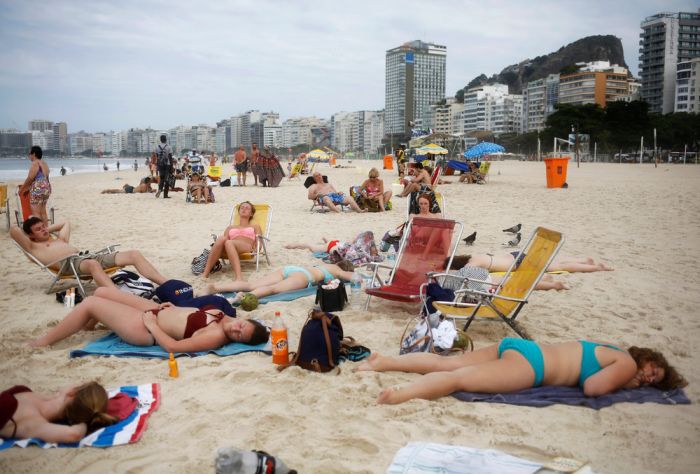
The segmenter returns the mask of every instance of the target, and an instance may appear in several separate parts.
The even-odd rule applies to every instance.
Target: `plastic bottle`
[[[76,292],[75,288],[72,288],[70,291],[70,298],[69,307],[72,308],[75,306],[75,296]]]
[[[64,301],[63,299],[64,305],[67,308],[71,307],[70,306],[70,293],[71,289],[67,289],[64,294]]]
[[[288,343],[287,328],[283,320],[279,311],[275,312],[275,318],[271,330],[272,356],[272,362],[275,364],[280,365],[288,363]]]
[[[174,357],[174,353],[169,353],[169,358],[168,362],[169,370],[169,376],[175,378],[179,377],[179,372],[177,362]]]
[[[361,308],[362,290],[362,279],[360,274],[358,270],[354,270],[352,278],[350,282],[351,293],[350,298],[350,303],[351,307],[356,308]]]
[[[396,260],[396,250],[393,244],[392,244],[388,251],[387,256],[387,260],[392,262]]]

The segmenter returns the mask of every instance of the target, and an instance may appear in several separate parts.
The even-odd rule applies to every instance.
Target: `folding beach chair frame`
[[[6,227],[8,231],[11,225],[10,208],[10,199],[7,193],[7,188],[5,188],[5,192],[2,195],[2,200],[0,203],[0,213],[6,213]]]
[[[433,193],[437,202],[440,207],[442,219],[446,219],[446,199],[444,195],[438,191],[433,190]],[[407,208],[406,215],[407,221],[411,216],[410,212],[411,196],[412,193],[405,198],[407,203],[406,210]],[[422,194],[418,191],[417,191],[418,195]]]
[[[499,318],[507,324],[521,337],[525,339],[530,339],[527,333],[515,320],[544,274],[559,251],[565,240],[562,234],[542,227],[537,227],[498,285],[487,282],[473,279],[456,277],[455,275],[449,275],[453,278],[459,278],[463,280],[461,288],[455,291],[455,299],[450,302],[443,301],[433,302],[433,306],[446,316],[455,319],[467,319],[463,329],[466,331],[475,318]],[[507,286],[512,275],[517,272],[516,263],[525,252],[525,256],[519,267],[525,266],[529,258],[534,258],[529,251],[538,241],[538,239],[545,239],[556,243],[545,263],[537,268],[537,275],[531,282],[530,286],[521,297],[512,297],[501,295],[502,290]],[[487,284],[495,287],[494,293],[472,290],[465,287],[470,281]],[[518,303],[506,314],[499,310],[496,304],[498,300],[508,301]],[[460,308],[464,309],[464,314],[450,314],[449,308]],[[461,302],[467,295],[477,300],[476,304]],[[447,273],[430,275],[434,278],[444,277]],[[421,294],[422,298],[425,303],[425,289],[422,287]],[[466,314],[471,307],[471,314]],[[487,315],[482,313],[492,313]]]
[[[253,252],[241,254],[239,255],[241,263],[255,259],[256,272],[259,269],[260,257],[263,254],[269,267],[271,264],[267,248],[267,244],[270,240],[269,238],[273,215],[273,207],[268,204],[261,203],[255,204],[252,205],[256,208],[256,211],[263,206],[267,208],[268,212],[265,222],[264,235],[257,236],[256,241],[256,247]],[[241,204],[236,204],[232,209],[229,220],[229,225],[232,225],[238,215],[238,209]],[[226,260],[226,258],[222,256],[221,260]],[[216,240],[216,235],[213,235],[215,242]]]
[[[24,216],[22,212],[22,205],[20,196],[18,190],[15,190],[15,197],[17,208],[15,211],[15,215],[17,226],[21,227],[24,221],[31,216]],[[49,222],[54,225],[55,222],[55,208],[50,206],[49,211]],[[9,196],[8,198],[6,207],[8,211],[8,217],[9,215]],[[9,216],[8,218],[8,230],[9,228]]]
[[[393,282],[396,272],[399,268],[404,254],[405,249],[409,240],[416,220],[437,221],[449,221],[454,222],[452,233],[452,238],[451,247],[448,251],[447,255],[449,259],[448,266],[449,267],[453,259],[463,231],[463,225],[459,222],[446,219],[436,219],[414,218],[406,224],[396,257],[394,266],[378,263],[371,263],[365,264],[365,268],[373,268],[372,278],[371,283],[374,288],[375,282],[381,285],[382,281],[378,274],[380,269],[385,269],[389,270],[389,275],[385,284],[389,287]],[[368,293],[365,305],[365,310],[368,310],[372,295]],[[421,300],[420,287],[414,299],[419,302]]]
[[[111,245],[94,253],[84,254],[73,254],[49,263],[45,265],[32,254],[23,248],[18,243],[13,240],[13,242],[27,258],[37,265],[40,269],[49,273],[54,278],[47,290],[46,295],[54,292],[58,283],[62,281],[71,279],[76,280],[77,286],[81,295],[85,298],[87,296],[82,280],[89,281],[94,279],[90,274],[81,274],[75,263],[77,257],[93,256],[114,253],[119,244]],[[124,267],[115,266],[104,270],[108,275]],[[58,270],[53,269],[58,266]]]

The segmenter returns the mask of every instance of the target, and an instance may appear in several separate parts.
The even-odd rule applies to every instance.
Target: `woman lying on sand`
[[[225,254],[228,258],[234,273],[234,280],[242,280],[241,268],[239,254],[252,252],[255,247],[257,236],[262,234],[261,227],[257,224],[249,224],[255,214],[255,207],[248,201],[244,201],[238,206],[239,224],[228,226],[220,237],[219,236],[211,249],[202,276],[207,278],[217,261]]]
[[[669,364],[661,353],[647,348],[632,347],[627,351],[611,345],[586,341],[576,341],[553,344],[539,344],[533,341],[514,338],[504,338],[500,343],[454,357],[448,357],[427,353],[413,353],[396,356],[384,356],[374,353],[356,369],[363,371],[398,371],[426,374],[403,388],[387,388],[378,397],[378,403],[397,404],[415,398],[432,400],[460,391],[491,393],[506,393],[539,386],[553,385],[560,386],[581,386],[586,396],[599,396],[624,388],[635,388],[648,385],[667,390],[687,385],[685,379]]]
[[[94,295],[87,298],[46,334],[30,343],[34,347],[48,346],[75,334],[90,324],[92,319],[99,321],[113,331],[126,342],[138,346],[148,346],[159,344],[166,352],[194,352],[216,349],[230,342],[240,342],[245,344],[256,345],[266,342],[268,338],[268,330],[257,321],[233,318],[216,309],[210,309],[206,306],[201,309],[186,307],[178,307],[168,303],[157,305],[152,301],[123,292],[115,288],[99,287]]]
[[[458,268],[467,265],[484,268],[491,272],[506,272],[517,258],[520,252],[512,252],[503,254],[493,255],[484,254],[455,256],[454,261],[459,260]],[[559,256],[554,258],[547,268],[549,272],[564,271],[571,273],[584,272],[613,271],[614,269],[601,262],[597,262],[592,258],[579,258],[573,257]],[[516,264],[515,269],[522,261],[524,255]]]
[[[270,295],[312,287],[319,284],[326,284],[335,278],[349,282],[352,278],[354,267],[349,261],[344,260],[334,264],[321,264],[317,266],[295,266],[289,265],[274,271],[266,276],[251,282],[238,281],[213,285],[208,285],[207,293],[228,292],[238,292],[232,303],[240,302],[246,292],[250,292],[259,298]]]
[[[487,276],[483,280],[487,281],[496,285],[500,284],[504,277],[497,275],[489,275],[487,271],[499,271],[492,268],[491,270],[472,263],[474,261],[474,257],[467,255],[465,256],[455,256],[452,261],[450,267],[445,269],[460,277],[469,277],[472,273],[469,269],[479,268]],[[544,274],[535,286],[535,290],[541,290],[545,291],[552,290],[567,290],[570,288],[564,282],[555,279],[552,275]],[[455,278],[447,278],[441,287],[456,290],[460,288],[462,281]],[[496,286],[484,285],[483,291],[488,291]],[[446,258],[443,265],[446,266],[449,262],[449,258]]]
[[[50,443],[76,442],[95,430],[117,423],[117,418],[106,413],[108,396],[104,388],[95,381],[83,385],[67,388],[52,396],[46,396],[35,393],[25,386],[14,386],[0,394],[0,439],[15,438],[37,438]],[[59,424],[54,421],[65,421],[69,424]]]
[[[382,262],[384,258],[380,256],[374,240],[374,234],[370,231],[366,231],[357,235],[353,240],[346,242],[336,239],[322,238],[323,243],[315,244],[300,242],[285,244],[283,248],[290,249],[307,249],[312,252],[321,253],[328,253],[328,259],[323,260],[334,263],[343,260],[349,260],[353,265],[357,266],[371,262]]]

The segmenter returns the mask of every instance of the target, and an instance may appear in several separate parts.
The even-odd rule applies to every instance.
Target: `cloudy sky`
[[[637,74],[639,24],[643,17],[663,11],[698,11],[698,0],[600,0],[482,1],[471,0],[377,1],[237,0],[204,2],[173,0],[68,1],[0,0],[0,128],[25,128],[32,117],[67,122],[70,130],[102,131],[151,126],[157,129],[214,122],[251,109],[280,112],[281,118],[314,115],[325,118],[338,111],[375,110],[384,108],[384,51],[416,38],[447,46],[447,95],[451,95],[480,73],[493,74],[510,64],[550,52],[587,35],[612,34],[622,39],[628,66]]]

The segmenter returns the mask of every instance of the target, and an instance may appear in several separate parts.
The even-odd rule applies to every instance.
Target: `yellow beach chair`
[[[255,261],[256,270],[258,269],[261,256],[263,256],[270,267],[271,263],[267,247],[272,223],[273,209],[271,205],[267,204],[252,204],[255,209],[255,214],[249,223],[259,225],[262,233],[257,239],[255,248],[253,252],[240,254],[239,257],[242,263],[248,261]],[[240,205],[235,205],[232,210],[228,225],[240,225],[238,209]],[[227,260],[224,254],[221,260]]]
[[[479,168],[479,173],[481,177],[485,182],[488,181],[491,162],[489,161],[482,161]]]
[[[10,210],[10,205],[7,193],[7,183],[0,183],[0,213],[6,213],[6,225],[8,231],[11,225]]]
[[[215,181],[220,181],[222,174],[222,167],[220,166],[209,166],[208,169],[207,176],[210,180]]]
[[[486,282],[464,278],[460,289],[455,292],[455,298],[452,302],[445,301],[433,302],[433,306],[447,317],[455,319],[467,319],[463,330],[467,330],[474,319],[500,319],[507,323],[520,337],[530,339],[525,330],[519,326],[515,320],[521,310],[528,301],[530,295],[563,244],[564,239],[561,233],[543,228],[538,227],[498,285]],[[492,285],[496,288],[493,293],[468,289],[466,285],[470,281]],[[522,254],[524,257],[516,269],[516,263]],[[438,278],[447,274],[433,274],[432,278]],[[464,302],[465,298],[469,298],[477,303]]]

